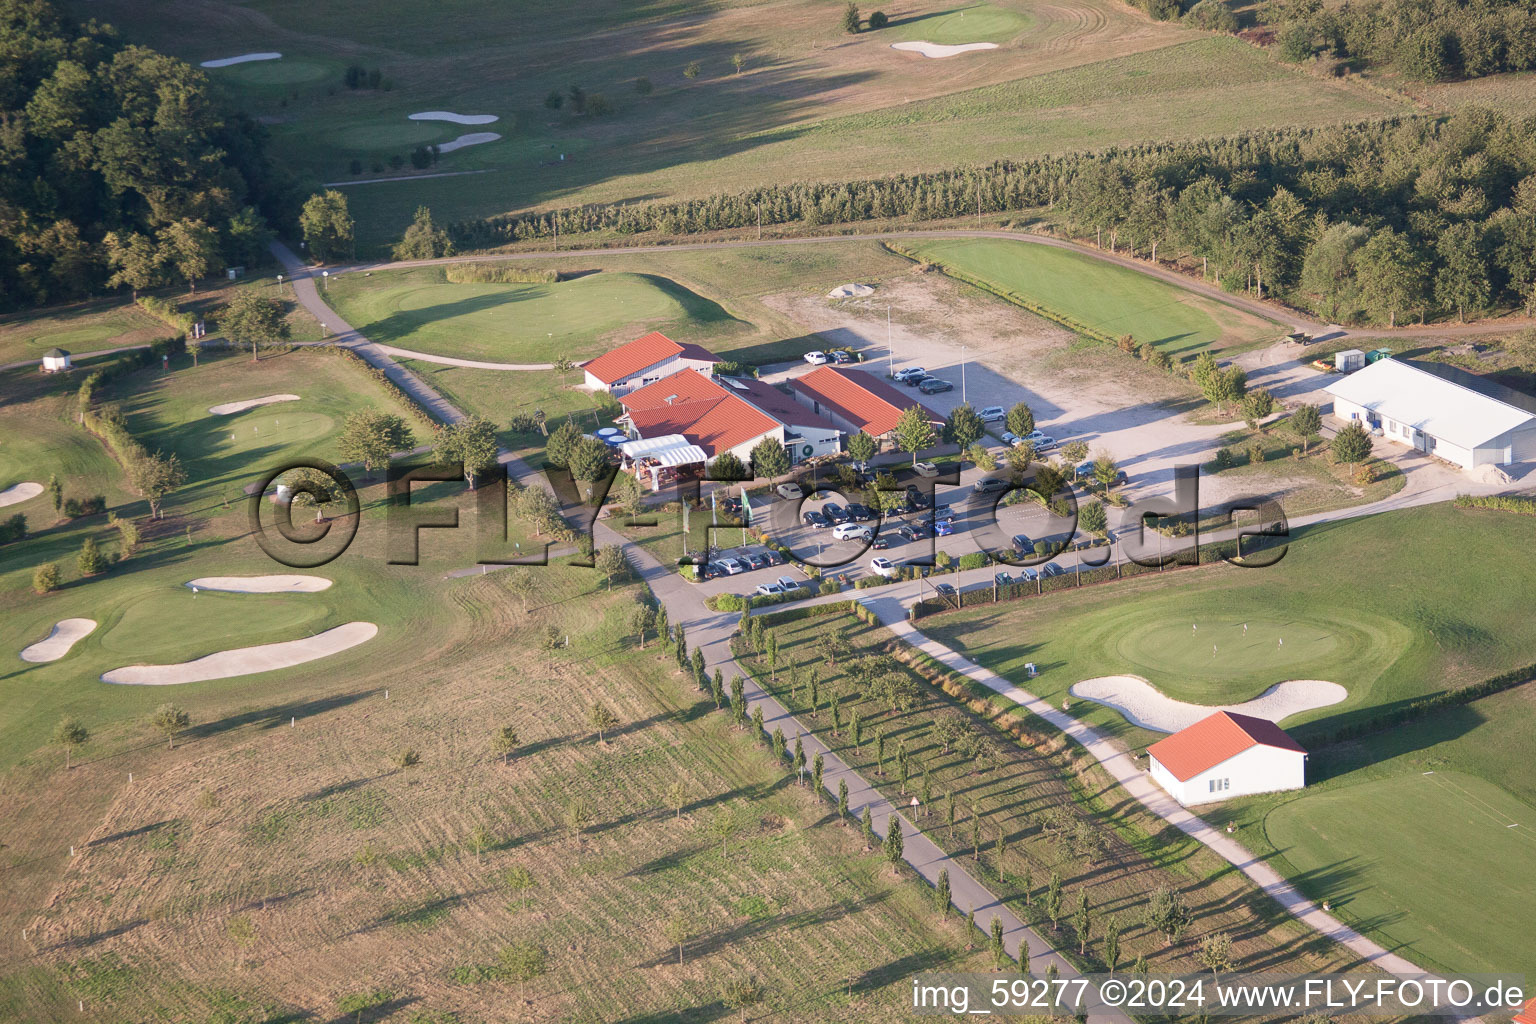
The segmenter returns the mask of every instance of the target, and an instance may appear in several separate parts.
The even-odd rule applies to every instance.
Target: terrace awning
[[[700,446],[689,444],[646,454],[645,458],[653,459],[661,467],[675,467],[685,465],[705,463],[708,459],[707,453]]]
[[[669,449],[689,446],[690,443],[683,434],[669,434],[648,438],[643,438],[625,442],[620,445],[620,451],[626,458],[634,458],[651,455]]]

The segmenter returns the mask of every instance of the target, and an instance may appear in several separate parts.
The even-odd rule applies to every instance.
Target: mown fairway
[[[1263,818],[1266,837],[1310,893],[1329,898],[1346,919],[1370,929],[1375,938],[1423,966],[1440,965],[1452,971],[1530,971],[1536,964],[1536,935],[1528,925],[1536,911],[1536,809],[1479,777],[1437,770],[1434,774],[1411,774],[1332,789],[1282,804]]]
[[[1468,684],[1531,662],[1536,627],[1489,579],[1532,579],[1536,560],[1522,540],[1530,525],[1523,517],[1463,512],[1439,505],[1297,530],[1286,556],[1275,566],[1256,570],[1222,566],[1147,576],[1013,604],[977,607],[922,620],[923,631],[1058,704],[1074,682],[1131,671],[1176,698],[1207,704],[1239,703],[1288,678],[1317,678],[1338,682],[1351,692],[1346,703],[1291,718],[1287,724],[1303,742],[1318,731],[1330,731],[1401,701]],[[1084,719],[1137,745],[1157,737],[1128,725],[1117,711],[1080,702],[1074,708]],[[1244,622],[1272,641],[1245,646],[1239,625]],[[1039,677],[1025,682],[1024,662],[1042,666]],[[1208,629],[1218,630],[1222,639],[1206,639]]]
[[[77,356],[85,353],[148,343],[156,339],[172,336],[175,332],[163,322],[132,306],[126,305],[117,300],[108,300],[41,314],[13,315],[0,320],[0,364],[39,358],[52,347],[61,347]]]
[[[495,131],[501,139],[444,154],[432,172],[489,171],[408,183],[360,184],[350,192],[365,248],[396,237],[422,202],[444,222],[541,205],[635,200],[740,189],[767,180],[837,180],[1164,138],[1184,138],[1278,125],[1330,123],[1402,111],[1404,105],[1346,83],[1328,82],[1286,67],[1246,44],[1151,20],[1116,0],[998,0],[989,4],[895,5],[890,28],[847,36],[838,25],[839,9],[783,1],[702,11],[680,4],[519,4],[515,10],[484,0],[425,10],[400,3],[317,5],[265,0],[233,10],[213,0],[195,0],[179,7],[175,24],[128,0],[106,0],[79,11],[117,23],[128,35],[194,62],[263,48],[283,52],[283,59],[209,70],[251,113],[268,119],[278,157],[317,182],[345,182],[408,173],[412,147],[446,142],[470,131]],[[948,43],[993,41],[1001,48],[937,61],[890,48],[912,38]],[[568,93],[572,84],[601,97],[613,112],[599,115],[543,105],[550,91]],[[498,117],[481,127],[406,120],[411,113],[435,109]],[[388,88],[348,90],[341,75],[351,63],[380,72]],[[698,76],[683,73],[696,60]]]
[[[511,363],[548,363],[564,357],[578,362],[653,330],[665,330],[676,340],[691,340],[740,326],[722,306],[667,279],[646,273],[602,272],[552,284],[451,283],[439,267],[342,276],[327,287],[327,298],[342,316],[372,340],[432,354]]]
[[[901,248],[998,294],[1053,311],[1112,338],[1128,333],[1139,343],[1151,343],[1176,359],[1193,356],[1206,349],[1228,354],[1276,339],[1279,328],[1272,323],[1134,271],[1081,254],[1046,246],[998,239],[953,239],[904,243]]]

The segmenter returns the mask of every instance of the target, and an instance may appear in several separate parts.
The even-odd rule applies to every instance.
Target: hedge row
[[[1414,701],[1407,705],[1362,719],[1327,735],[1323,741],[1324,745],[1331,745],[1400,726],[1426,717],[1431,713],[1444,708],[1464,705],[1480,699],[1536,680],[1536,664],[1520,667],[1471,685]]]
[[[1527,515],[1536,515],[1536,498],[1514,495],[1487,495],[1479,496],[1460,494],[1455,497],[1453,504],[1455,508],[1489,509]]]
[[[148,295],[138,297],[135,303],[138,307],[180,332],[190,333],[197,319],[195,315],[181,310],[175,301]]]
[[[508,264],[473,263],[469,264],[449,264],[445,269],[445,279],[451,283],[482,283],[503,284],[526,283],[555,283],[564,279],[561,270],[534,269]]]

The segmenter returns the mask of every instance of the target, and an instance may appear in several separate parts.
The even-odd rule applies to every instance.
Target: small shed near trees
[[[43,372],[51,373],[65,371],[72,369],[72,363],[70,353],[66,350],[57,347],[49,349],[43,356],[41,365]]]

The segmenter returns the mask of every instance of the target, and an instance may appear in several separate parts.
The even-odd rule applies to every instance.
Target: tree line
[[[224,108],[203,71],[148,48],[124,43],[112,28],[95,21],[76,21],[46,0],[0,1],[0,311],[80,298],[108,287],[151,288],[178,278],[192,282],[227,265],[256,263],[265,252],[268,221],[292,219],[293,186],[264,153],[265,129],[248,117]]]
[[[890,218],[926,221],[1001,211],[1053,210],[1075,234],[1096,239],[1112,251],[1164,260],[1193,259],[1221,287],[1289,301],[1329,319],[1394,323],[1400,316],[1465,315],[1514,304],[1536,309],[1536,121],[1472,109],[1444,119],[1406,118],[1328,127],[1277,129],[1236,136],[1154,144],[840,183],[781,183],[736,193],[640,204],[612,204],[508,215],[455,224],[449,230],[459,248],[481,248],[578,232],[688,234],[768,224],[820,225]]]

